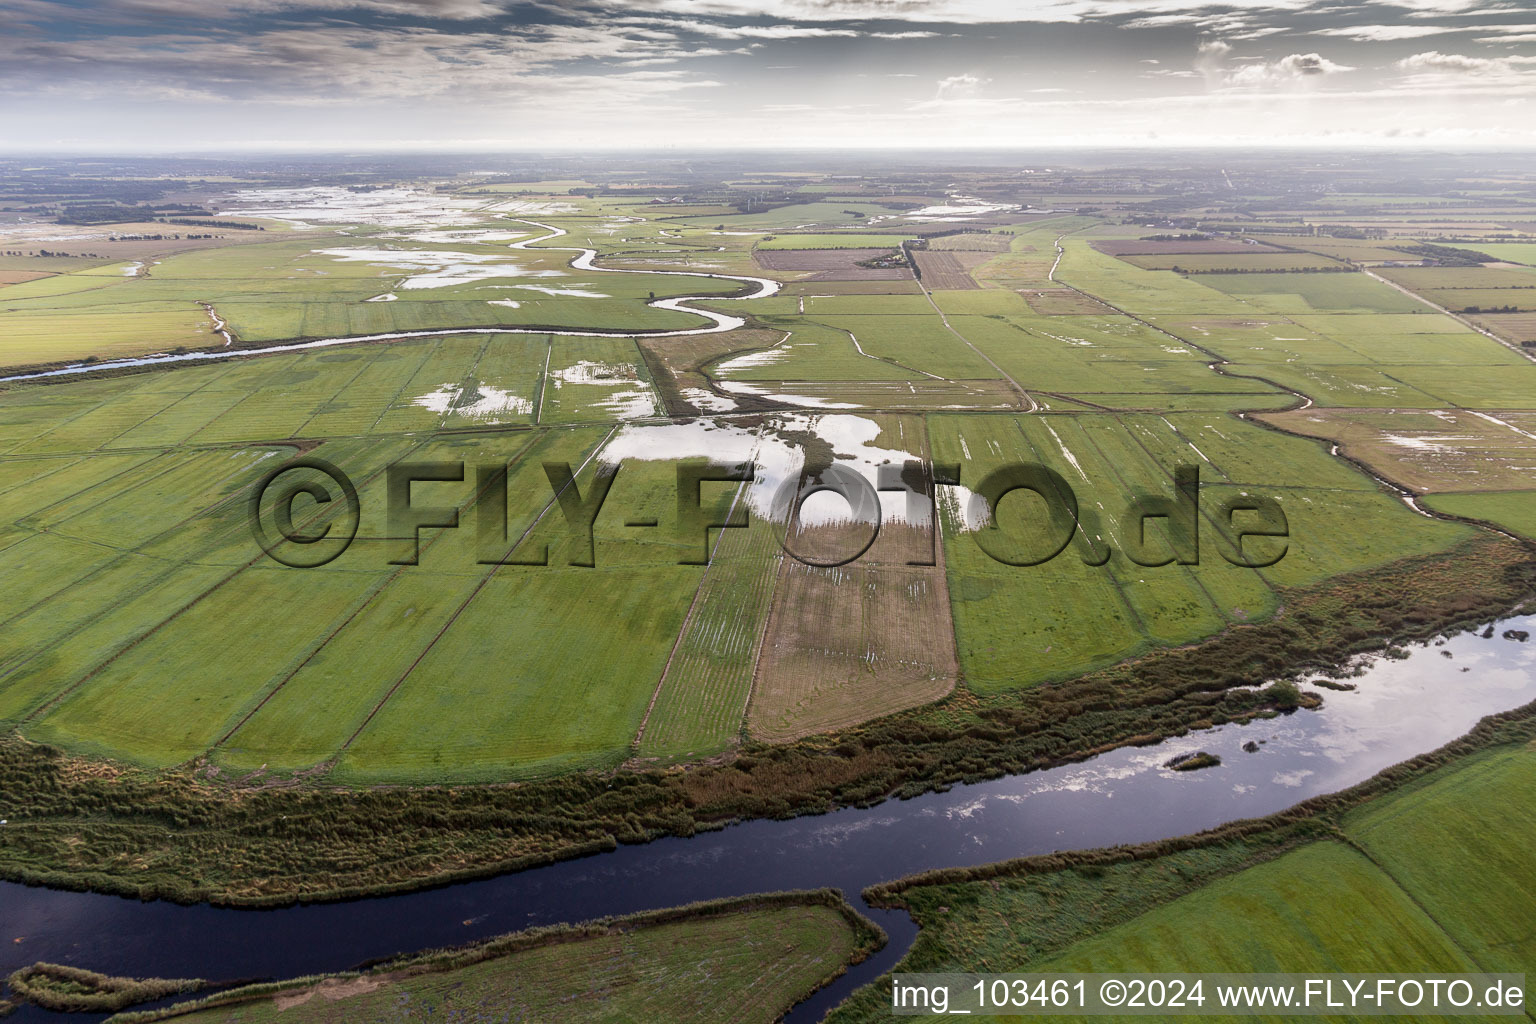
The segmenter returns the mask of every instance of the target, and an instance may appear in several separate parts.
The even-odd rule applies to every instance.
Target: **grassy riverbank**
[[[1480,537],[1453,551],[1285,592],[1283,613],[1266,623],[1233,627],[1202,643],[1162,651],[1076,680],[984,697],[961,687],[943,702],[846,730],[779,746],[747,743],[734,759],[684,769],[585,773],[521,785],[345,789],[291,782],[257,788],[234,788],[184,770],[155,773],[81,759],[15,738],[0,742],[0,818],[0,876],[12,880],[187,902],[256,905],[368,895],[493,874],[667,834],[685,835],[739,818],[792,816],[1062,763],[1112,748],[1269,712],[1295,695],[1242,689],[1304,668],[1324,666],[1381,646],[1385,638],[1410,639],[1493,618],[1533,592],[1536,561],[1523,545]]]
[[[151,979],[112,977],[72,966],[40,962],[13,972],[6,980],[11,992],[20,999],[55,1012],[111,1012],[133,1005],[197,990],[206,983],[199,979]]]
[[[1145,845],[1023,859],[979,868],[939,871],[874,887],[865,894],[874,905],[907,908],[923,929],[898,972],[1409,971],[1524,972],[1536,965],[1536,944],[1528,926],[1536,912],[1530,847],[1536,840],[1536,816],[1524,796],[1536,781],[1536,704],[1484,719],[1468,736],[1336,795],[1315,798],[1269,818],[1233,823],[1209,832]],[[888,977],[856,993],[829,1018],[840,1024],[888,1017]]]
[[[835,889],[754,896],[511,934],[471,946],[412,955],[356,973],[305,978],[232,990],[167,1009],[118,1015],[114,1024],[131,1024],[175,1018],[190,1024],[253,1024],[279,1020],[289,1024],[315,1024],[338,1020],[512,1020],[565,1021],[774,1022],[794,1005],[882,946],[887,939],[878,927],[852,909]]]

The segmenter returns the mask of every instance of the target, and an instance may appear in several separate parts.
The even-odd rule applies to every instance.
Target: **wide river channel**
[[[1366,664],[1353,692],[1326,691],[1323,709],[1195,733],[1150,747],[1117,750],[1077,764],[954,788],[908,800],[785,821],[754,821],[684,839],[670,838],[502,877],[368,900],[264,910],[221,909],[0,884],[0,976],[37,960],[67,963],[115,975],[211,978],[276,978],[344,969],[393,954],[467,942],[535,925],[578,920],[755,892],[830,886],[840,888],[889,932],[889,946],[792,1011],[791,1021],[814,1021],[854,989],[889,969],[910,946],[916,926],[902,913],[868,911],[858,896],[865,886],[915,872],[1064,850],[1143,842],[1203,830],[1237,819],[1268,815],[1310,797],[1335,792],[1465,734],[1482,716],[1536,700],[1536,643],[1503,635],[1510,630],[1536,633],[1536,616],[1520,616],[1431,645],[1411,646],[1408,659],[1375,659]],[[1183,773],[1165,769],[1168,758],[1198,749],[1221,756],[1218,767]],[[54,1015],[26,1006],[11,1021],[100,1020],[86,1015]]]

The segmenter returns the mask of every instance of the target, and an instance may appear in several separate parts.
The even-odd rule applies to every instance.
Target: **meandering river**
[[[1115,750],[1082,763],[965,786],[908,800],[784,821],[754,821],[684,839],[672,838],[497,878],[361,901],[256,911],[190,906],[0,884],[0,975],[37,960],[64,962],[117,975],[231,978],[282,977],[349,968],[369,959],[474,940],[534,925],[619,914],[732,895],[792,888],[839,887],[864,910],[859,891],[873,883],[928,869],[986,863],[1025,855],[1155,840],[1278,811],[1307,798],[1344,789],[1393,764],[1462,736],[1484,715],[1536,701],[1536,644],[1503,637],[1507,629],[1536,633],[1536,616],[1521,616],[1432,645],[1416,645],[1405,660],[1377,658],[1366,664],[1354,692],[1325,691],[1324,709],[1189,734],[1151,747]],[[888,947],[795,1009],[791,1020],[814,1021],[854,989],[889,969],[910,945],[916,928],[903,913],[868,911],[892,936]],[[1201,749],[1222,757],[1218,767],[1180,774],[1163,767],[1170,756]],[[13,1021],[65,1020],[28,1006]]]
[[[687,329],[629,332],[497,327],[462,327],[335,337],[252,348],[193,351],[75,364],[61,368],[0,377],[0,383],[76,375],[109,370],[288,353],[344,345],[461,334],[525,334],[609,338],[659,338],[710,334],[734,330],[744,325],[744,319],[689,304],[700,301],[735,301],[767,297],[776,293],[782,285],[774,280],[749,276],[693,271],[660,271],[596,266],[597,250],[583,247],[540,246],[536,251],[567,251],[579,253],[568,262],[571,268],[596,272],[698,277],[737,281],[755,285],[757,290],[741,296],[682,296],[650,300],[647,306],[698,315],[712,322],[710,326]],[[547,231],[545,235],[510,243],[508,249],[528,249],[537,243],[568,234],[563,229],[534,221],[509,218]],[[229,338],[223,321],[215,316],[217,332]]]

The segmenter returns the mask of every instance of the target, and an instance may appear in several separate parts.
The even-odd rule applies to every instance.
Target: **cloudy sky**
[[[1296,144],[1526,147],[1536,144],[1536,10],[1528,0],[1368,0],[1203,6],[1177,0],[362,0],[0,0],[0,149],[151,151],[273,148],[494,149],[632,147],[1000,147],[1054,145]]]

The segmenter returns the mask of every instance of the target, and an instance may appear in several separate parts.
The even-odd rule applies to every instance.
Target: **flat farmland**
[[[925,288],[935,291],[946,290],[967,290],[981,287],[969,273],[987,258],[987,254],[961,250],[942,251],[912,250],[912,256],[919,272],[919,278]]]
[[[850,295],[918,295],[922,291],[917,281],[909,276],[896,279],[873,281],[826,281],[788,282],[779,293],[786,298],[805,298],[819,296]]]
[[[654,296],[730,294],[742,286],[736,281],[655,273],[619,274],[571,269],[569,252],[458,242],[430,246],[420,243],[331,244],[314,237],[229,246],[168,256],[142,274],[131,263],[83,270],[5,287],[6,307],[0,314],[0,342],[12,355],[11,365],[222,345],[203,304],[211,305],[242,343],[481,326],[651,330],[684,329],[703,325],[698,315],[648,306]]]
[[[1261,233],[1252,237],[1282,249],[1298,249],[1339,259],[1359,262],[1416,261],[1423,258],[1410,252],[1406,249],[1417,243],[1410,241],[1372,240],[1298,236],[1265,236]]]
[[[863,202],[824,201],[791,204],[764,211],[748,213],[733,211],[707,217],[684,217],[670,223],[698,227],[712,227],[719,223],[732,230],[778,231],[803,228],[840,229],[858,229],[860,220],[876,216],[888,216],[898,211],[877,203]]]
[[[1364,856],[1341,843],[1314,844],[1210,885],[1132,921],[1075,945],[1039,963],[1041,971],[1251,970],[1257,964],[1305,965],[1313,971],[1476,971],[1478,964],[1446,938],[1436,922]]]
[[[993,560],[976,543],[976,515],[965,492],[944,496],[944,530],[960,662],[969,686],[989,692],[1089,671],[1160,643],[1187,642],[1233,622],[1261,620],[1278,607],[1284,587],[1310,584],[1351,566],[1362,569],[1452,546],[1469,536],[1464,528],[1423,519],[1306,440],[1285,437],[1213,412],[1161,416],[932,417],[935,459],[960,462],[971,486],[996,466],[1015,459],[1050,466],[1072,487],[1089,516],[1064,553],[1039,566],[1010,566]],[[1203,505],[1200,565],[1141,567],[1128,560],[1125,546],[1136,524],[1121,517],[1136,496],[1172,494],[1172,473],[1179,464],[1198,466],[1209,505]],[[1230,565],[1221,555],[1224,525],[1213,518],[1217,500],[1238,491],[1273,495],[1286,512],[1291,536],[1284,558],[1270,568],[1253,570]],[[1050,552],[1056,544],[1042,527],[1040,499],[1028,494],[1005,499],[998,540],[1013,557],[1028,560]],[[1089,534],[1113,551],[1106,565],[1087,565]]]
[[[754,248],[760,251],[826,249],[838,250],[877,249],[888,251],[896,249],[904,238],[912,237],[911,233],[899,233],[851,233],[845,234],[785,233],[759,239],[754,244]]]
[[[808,300],[809,320],[854,334],[865,353],[917,371],[951,380],[996,379],[996,370],[946,327],[922,296],[895,296],[912,304],[904,314],[852,313],[847,303],[832,304],[829,300]],[[854,310],[872,310],[880,308],[875,301],[858,296]]]
[[[784,333],[775,337],[772,344],[757,351],[718,361],[706,367],[707,373],[721,380],[742,381],[838,381],[856,385],[861,382],[933,380],[917,368],[905,367],[898,362],[871,354],[852,331],[797,317],[764,318],[764,323],[783,328]]]
[[[1257,273],[1262,272],[1287,271],[1330,270],[1343,266],[1339,261],[1324,256],[1299,253],[1248,252],[1221,255],[1164,253],[1118,257],[1133,265],[1149,270],[1173,270],[1193,273],[1226,272]]]
[[[212,324],[202,308],[189,301],[176,309],[143,311],[125,310],[79,313],[57,311],[0,314],[0,357],[7,367],[66,362],[91,356],[120,357],[167,351],[178,347],[199,348],[221,341],[212,331]]]
[[[492,576],[454,622],[455,642],[436,644],[340,757],[334,776],[340,781],[359,783],[441,780],[474,781],[545,776],[575,769],[615,767],[626,758],[697,585],[697,568],[681,566],[638,569],[506,568]]]
[[[770,406],[790,408],[816,402],[819,408],[902,412],[965,409],[985,410],[1018,409],[1025,403],[1017,392],[1003,380],[958,380],[910,379],[890,381],[844,380],[822,381],[818,380],[758,378],[750,385],[753,397],[762,397]],[[742,393],[732,390],[733,398]]]
[[[158,348],[189,344],[173,324],[214,345],[213,317],[228,319],[237,357],[86,379],[0,385],[0,723],[29,739],[172,778],[193,771],[224,786],[467,786],[555,779],[574,788],[655,767],[656,779],[754,798],[750,767],[842,743],[815,738],[1032,706],[1051,694],[1022,692],[1276,618],[1301,589],[1460,550],[1476,528],[1422,515],[1329,447],[1335,440],[1377,472],[1438,495],[1426,506],[1531,531],[1522,501],[1536,490],[1536,370],[1520,354],[1365,272],[1311,272],[1389,246],[1300,235],[1284,247],[1228,239],[1130,240],[1149,194],[1071,201],[1107,215],[1038,216],[1016,209],[973,218],[909,221],[911,208],[943,196],[875,199],[872,184],[824,189],[783,207],[800,179],[767,175],[727,189],[750,203],[656,203],[639,187],[571,183],[544,201],[511,196],[442,230],[366,224],[175,253],[142,268],[118,261],[0,270],[36,279],[3,285],[0,340],[83,338],[69,321],[154,326]],[[934,517],[887,518],[874,548],[853,564],[815,567],[785,556],[762,494],[810,460],[874,468],[928,455],[963,467],[961,486],[940,485]],[[285,569],[260,554],[246,520],[251,483],[301,454],[335,463],[357,483],[363,508],[352,548],[317,570]],[[709,534],[709,565],[679,564],[698,542],[678,536],[677,461],[758,459],[759,483],[705,485],[708,509],[753,508],[752,527]],[[972,494],[990,471],[1018,462],[1049,466],[1076,497],[1081,518],[1056,537],[1039,496],[1015,490],[987,523]],[[459,515],[459,528],[423,528],[417,565],[411,528],[386,514],[387,467],[400,461],[466,463],[465,480],[417,482],[412,501]],[[1283,559],[1258,568],[1236,567],[1225,498],[1272,496],[1290,524]],[[1168,522],[1141,522],[1133,501],[1172,498],[1180,467],[1200,470],[1199,562],[1158,564],[1179,539]],[[1519,269],[1429,267],[1393,276],[1432,295],[1526,294]],[[591,499],[601,466],[620,466],[587,548],[547,478],[562,463],[573,467],[578,501]],[[703,327],[697,315],[647,304],[677,294],[746,321],[740,329],[678,337],[587,337],[559,333]],[[508,465],[505,531],[482,532],[476,466]],[[256,356],[246,351],[267,341],[401,331],[454,332]],[[740,282],[683,275],[684,270],[799,278],[771,297],[736,302]],[[832,548],[848,539],[848,524],[814,516],[792,526],[798,548]],[[858,267],[909,238],[928,238],[912,269]],[[307,527],[345,526],[341,504],[301,501]],[[523,214],[570,232],[531,249],[509,247],[534,235]],[[564,246],[591,246],[617,274],[576,268]],[[1352,899],[1358,864],[1319,860]],[[1007,564],[1053,543],[1063,551],[1038,565]],[[1011,175],[977,187],[982,201],[1018,184]],[[1281,542],[1250,537],[1243,552],[1273,553]],[[938,565],[910,564],[936,543]]]
[[[369,345],[183,367],[115,380],[111,396],[83,414],[61,419],[12,450],[65,451],[184,444],[222,443],[295,437],[319,438],[440,427],[531,423],[532,406],[548,347],[540,337],[466,335]],[[9,400],[58,391],[31,386],[6,393]]]
[[[1024,297],[1032,312],[1043,316],[1098,315],[1110,314],[1112,310],[1102,302],[1076,290],[1061,288],[1021,290],[1020,294]]]
[[[805,273],[804,281],[857,281],[900,280],[910,278],[911,272],[907,267],[872,268],[858,265],[895,252],[894,248],[881,249],[845,249],[761,250],[755,254],[755,261],[766,270]]]
[[[539,421],[543,423],[566,423],[636,419],[659,414],[662,408],[657,390],[651,382],[635,341],[617,339],[561,338],[554,341],[539,401]]]
[[[1271,253],[1278,251],[1273,247],[1262,243],[1210,238],[1166,239],[1115,239],[1092,242],[1094,248],[1109,255],[1124,258],[1129,257],[1210,254],[1238,254]]]
[[[637,753],[644,760],[682,760],[712,755],[735,744],[743,731],[754,676],[783,555],[775,532],[760,518],[747,529],[722,529],[714,544],[711,565],[707,566],[677,643],[667,663],[639,740]]]
[[[174,1015],[183,1024],[327,1024],[339,1020],[378,1020],[405,1015],[468,1021],[485,1019],[485,1006],[503,1007],[525,1019],[557,1024],[602,1021],[732,1022],[736,1024],[772,1024],[792,1006],[871,951],[868,927],[854,927],[850,912],[809,899],[798,905],[782,898],[661,920],[621,919],[603,927],[577,927],[567,934],[504,936],[458,953],[447,962],[386,964],[363,976],[349,975],[287,986],[278,995]]]
[[[1413,291],[1528,289],[1536,289],[1536,268],[1501,268],[1485,267],[1470,267],[1380,268],[1378,274]]]
[[[1477,315],[1484,311],[1499,313],[1536,313],[1536,289],[1527,288],[1469,289],[1424,289],[1417,292],[1426,299],[1453,312]]]
[[[918,567],[888,563],[873,550],[854,564],[827,569],[790,559],[781,560],[773,604],[754,681],[747,723],[753,737],[777,743],[852,724],[939,699],[954,687],[956,677],[949,598],[942,567]],[[905,554],[927,547],[932,529],[886,525],[876,543]],[[855,530],[833,527],[800,528],[791,543],[804,553],[833,540],[846,541]]]
[[[1460,410],[1312,410],[1258,415],[1259,419],[1290,431],[1325,438],[1339,443],[1346,454],[1367,464],[1378,474],[1418,492],[1467,491],[1516,491],[1536,488],[1536,438],[1531,431],[1492,412]]]
[[[1527,846],[1533,834],[1531,815],[1518,796],[1531,781],[1534,756],[1528,745],[1505,746],[1472,754],[1330,817],[1338,838],[1276,846],[1239,839],[1091,867],[1008,869],[982,881],[942,880],[898,889],[894,901],[909,910],[922,928],[919,940],[895,970],[903,972],[1011,971],[1044,973],[1198,971],[1424,972],[1523,971],[1532,956]],[[850,1000],[828,1019],[839,1024],[888,1016],[887,998]]]
[[[1536,781],[1536,751],[1526,746],[1489,752],[1402,793],[1363,806],[1345,819],[1344,830],[1484,971],[1525,971],[1536,956],[1536,941],[1527,925],[1536,911],[1536,900],[1524,879],[1529,878],[1528,844],[1536,839],[1536,816],[1518,796]]]
[[[949,316],[950,326],[1028,388],[1071,395],[1129,392],[1184,394],[1195,392],[1231,390],[1231,384],[1208,370],[1209,358],[1143,324],[1121,316],[1044,317],[1026,314]]]
[[[301,770],[336,756],[395,691],[422,670],[417,660],[441,644],[458,645],[461,637],[449,628],[490,576],[493,567],[478,563],[481,558],[499,559],[542,516],[547,516],[551,495],[540,464],[544,460],[581,463],[602,436],[590,431],[554,431],[542,436],[479,442],[472,447],[439,447],[421,457],[459,456],[469,463],[513,461],[508,477],[508,541],[496,550],[484,550],[472,529],[424,533],[420,565],[393,567],[387,560],[409,554],[398,540],[369,546],[366,559],[348,558],[337,564],[358,583],[355,601],[317,644],[297,659],[275,667],[257,703],[246,708],[220,739],[214,758],[219,765],[246,772],[267,764],[274,770]],[[427,500],[459,506],[463,526],[478,529],[469,507],[469,488],[440,483],[433,492],[416,485]],[[364,535],[381,535],[383,523],[373,520]]]
[[[1501,337],[1522,345],[1528,342],[1536,343],[1536,313],[1524,313],[1522,314],[1481,314],[1474,318],[1477,323]]]
[[[927,240],[927,248],[931,251],[955,251],[1006,252],[1010,250],[1013,239],[1011,234],[1001,233],[963,232],[964,233],[932,237]]]
[[[1476,246],[1476,251],[1483,253],[1502,261],[1529,266],[1536,266],[1536,242],[1500,242],[1496,243],[1480,242]]]
[[[1503,491],[1495,492],[1450,493],[1428,495],[1420,502],[1425,506],[1440,512],[1492,523],[1505,529],[1536,541],[1536,491]]]
[[[1256,310],[1268,313],[1306,313],[1316,311],[1387,313],[1429,312],[1422,303],[1360,273],[1301,273],[1273,274],[1255,273],[1251,274],[1205,274],[1197,278],[1201,284],[1246,300]]]

